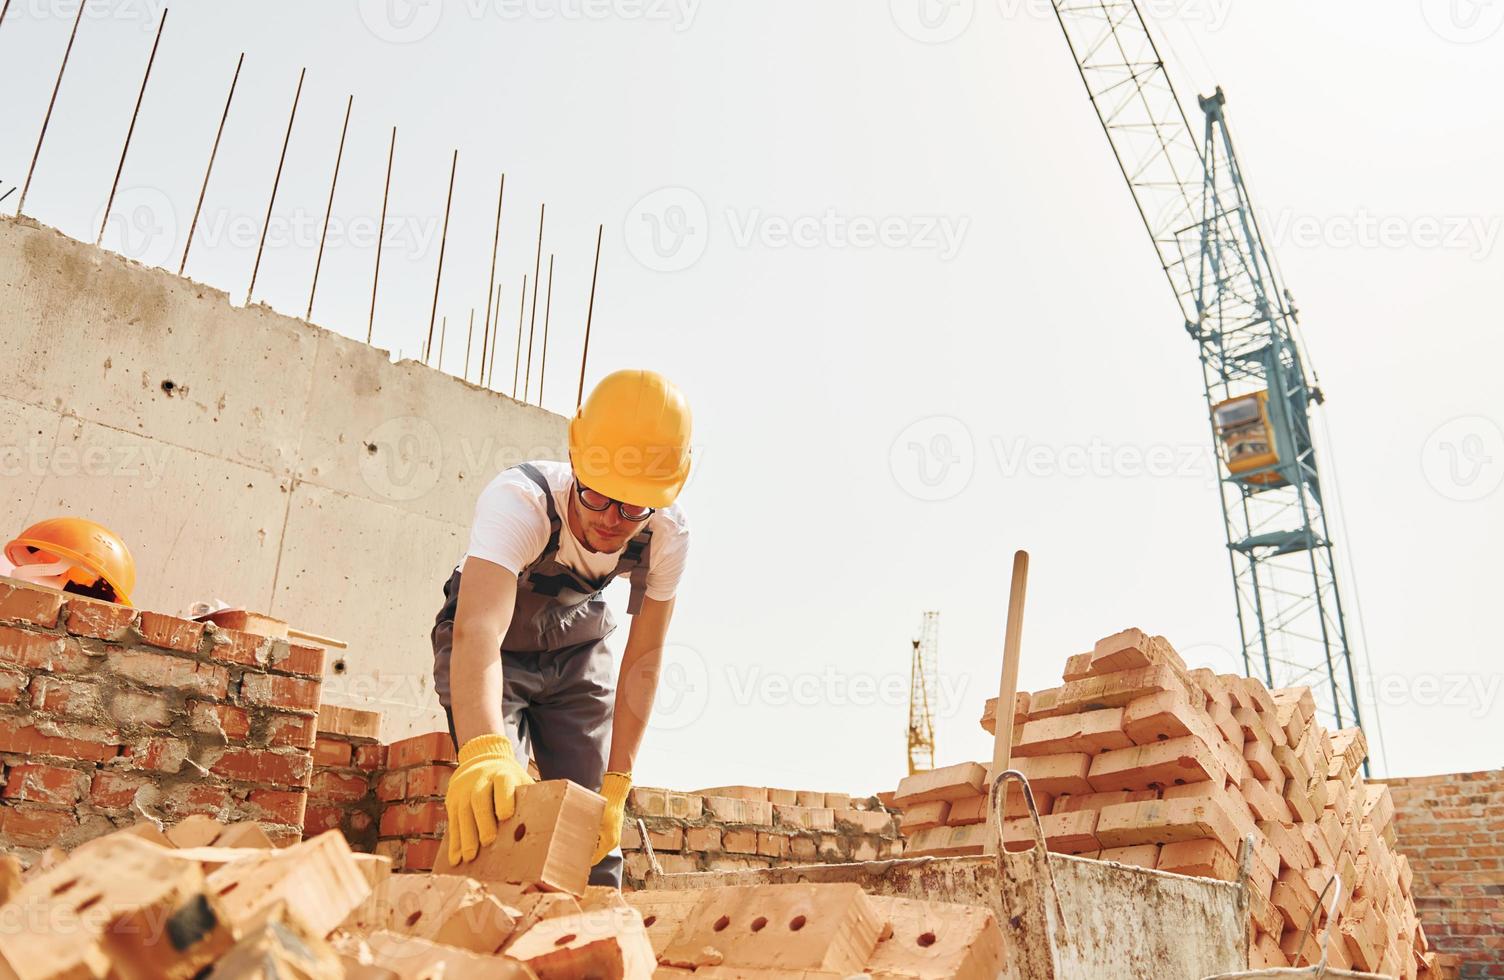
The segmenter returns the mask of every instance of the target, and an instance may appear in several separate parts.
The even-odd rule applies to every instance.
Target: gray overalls
[[[599,790],[607,762],[614,702],[612,656],[604,640],[617,626],[601,593],[617,576],[628,574],[631,588],[627,612],[637,614],[645,594],[651,533],[646,526],[627,543],[615,568],[600,581],[592,580],[557,561],[561,533],[570,533],[556,507],[553,492],[541,472],[527,462],[516,467],[543,490],[550,526],[549,540],[537,559],[519,573],[516,603],[511,623],[501,645],[504,682],[502,707],[506,731],[520,765],[534,758],[543,779],[569,779],[592,791]],[[435,688],[456,741],[449,674],[454,621],[462,574],[456,569],[444,587],[445,601],[432,631]],[[590,883],[621,887],[622,857],[618,847],[591,870]]]

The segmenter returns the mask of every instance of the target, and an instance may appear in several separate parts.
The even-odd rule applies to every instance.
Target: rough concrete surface
[[[24,218],[0,218],[0,477],[9,491],[0,502],[0,532],[8,537],[33,521],[66,513],[91,517],[115,529],[130,544],[138,566],[137,606],[180,613],[196,600],[222,599],[349,642],[349,651],[332,653],[326,690],[330,701],[381,708],[388,739],[443,726],[431,689],[428,634],[444,577],[463,551],[476,493],[500,468],[529,457],[564,458],[565,419],[410,361],[392,364],[388,353],[261,306],[233,308],[224,293],[83,243]]]

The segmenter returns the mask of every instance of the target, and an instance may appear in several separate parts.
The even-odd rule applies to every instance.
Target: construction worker
[[[517,787],[533,782],[526,769],[530,756],[543,779],[565,778],[601,793],[608,801],[592,861],[591,883],[620,886],[622,869],[619,841],[632,768],[652,705],[676,590],[687,556],[688,528],[675,501],[689,474],[691,414],[680,389],[656,373],[633,369],[610,374],[595,388],[568,426],[569,463],[536,460],[511,467],[495,477],[480,495],[466,555],[445,586],[445,601],[432,632],[435,686],[460,755],[446,793],[450,861],[471,861],[514,811]],[[616,682],[606,638],[616,627],[601,592],[618,575],[629,578],[631,624]]]
[[[10,576],[72,593],[130,606],[137,571],[130,552],[120,537],[98,523],[79,517],[58,517],[35,523],[5,545],[5,560],[11,567],[2,571]]]

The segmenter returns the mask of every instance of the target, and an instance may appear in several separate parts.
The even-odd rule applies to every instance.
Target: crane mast
[[[930,770],[936,767],[933,703],[938,694],[938,611],[924,612],[919,636],[912,641],[911,678],[907,746],[909,775]]]
[[[1310,685],[1324,721],[1338,728],[1361,724],[1357,687],[1310,424],[1310,406],[1323,400],[1304,366],[1297,335],[1298,313],[1266,248],[1228,127],[1222,90],[1199,99],[1201,126],[1192,128],[1136,0],[1051,0],[1088,93],[1200,356],[1207,409],[1217,453],[1226,544],[1233,580],[1244,670],[1273,687]]]

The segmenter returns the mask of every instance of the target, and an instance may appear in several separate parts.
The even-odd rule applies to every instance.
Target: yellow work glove
[[[511,818],[515,810],[515,793],[518,787],[535,782],[516,759],[510,742],[505,735],[492,734],[475,737],[466,743],[459,752],[459,764],[448,785],[445,799],[448,821],[448,856],[452,865],[472,860],[478,855],[480,847],[495,842],[499,823]]]
[[[607,800],[592,865],[597,864],[620,844],[626,799],[631,783],[631,773],[607,772],[604,776],[600,793]]]

